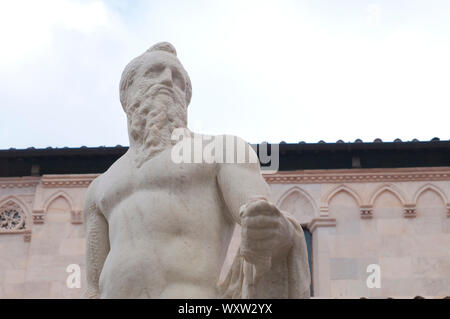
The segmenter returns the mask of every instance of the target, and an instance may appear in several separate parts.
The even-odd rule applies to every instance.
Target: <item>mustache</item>
[[[156,98],[159,93],[165,94],[170,97],[171,97],[174,103],[183,107],[186,108],[185,100],[183,96],[175,91],[174,89],[168,86],[161,84],[157,83],[147,88],[142,88],[141,91],[133,102],[128,105],[126,112],[128,116],[132,116],[136,112],[143,106],[150,106],[152,101]]]
[[[173,88],[163,84],[158,84],[151,85],[144,94],[144,99],[157,97],[156,96],[161,93],[168,95],[173,98],[175,102],[179,103],[183,103],[183,99],[182,98]]]

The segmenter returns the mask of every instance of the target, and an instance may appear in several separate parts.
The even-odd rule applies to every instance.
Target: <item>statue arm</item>
[[[270,193],[269,188],[261,174],[259,168],[259,163],[252,163],[232,164],[227,163],[219,165],[217,179],[220,190],[231,217],[234,222],[241,224],[241,219],[239,214],[241,206],[248,203],[252,199],[256,197],[264,197],[268,199],[270,198]]]
[[[83,214],[86,227],[86,275],[87,287],[84,294],[86,298],[100,298],[99,285],[99,278],[105,261],[110,249],[109,242],[108,224],[103,214],[97,206],[94,197],[95,179],[88,190],[84,204]]]
[[[241,226],[241,241],[239,249],[224,281],[217,284],[222,298],[308,298],[310,278],[306,245],[303,232],[301,228],[289,213],[280,211],[271,201],[270,189],[261,174],[256,155],[247,143],[250,159],[244,164],[220,164],[218,168],[218,183],[224,201],[233,220]]]
[[[286,254],[291,246],[293,228],[282,212],[271,203],[271,198],[270,189],[261,174],[258,157],[252,148],[246,143],[241,140],[240,145],[245,145],[245,152],[248,156],[245,163],[233,164],[219,164],[217,179],[221,193],[232,219],[237,223],[242,226],[242,238],[246,247],[253,247],[254,253],[265,250],[270,246],[277,246],[272,252],[275,258]],[[276,234],[272,238],[274,243],[265,245],[261,240],[261,232]],[[255,235],[254,239],[251,235]]]

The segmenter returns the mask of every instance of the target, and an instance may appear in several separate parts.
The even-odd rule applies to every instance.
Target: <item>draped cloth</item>
[[[311,281],[308,260],[307,247],[303,231],[294,218],[287,213],[283,212],[282,213],[293,227],[292,245],[287,255],[279,260],[272,260],[271,268],[259,276],[255,278],[255,266],[244,259],[239,249],[234,259],[231,267],[223,282],[218,284],[219,296],[225,299],[264,299],[268,298],[281,299],[294,299],[309,298],[310,294],[310,283]]]

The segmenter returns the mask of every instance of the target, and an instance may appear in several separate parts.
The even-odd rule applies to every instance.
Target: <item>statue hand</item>
[[[249,262],[256,265],[259,263],[269,263],[268,267],[270,268],[270,263],[272,258],[280,258],[285,256],[291,245],[291,231],[289,223],[277,207],[263,198],[259,198],[252,201],[241,208],[241,219],[242,233],[241,252],[245,259]]]

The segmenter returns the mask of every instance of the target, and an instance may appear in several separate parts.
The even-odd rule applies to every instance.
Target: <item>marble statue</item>
[[[234,163],[208,162],[177,162],[173,160],[173,148],[197,136],[187,129],[187,107],[191,98],[191,83],[188,75],[178,59],[175,48],[164,41],[155,45],[129,63],[124,70],[120,82],[120,100],[127,117],[130,146],[127,152],[104,173],[92,182],[87,192],[83,214],[87,229],[86,248],[86,298],[309,298],[310,278],[305,241],[302,229],[289,213],[281,212],[272,202],[269,188],[262,176],[256,154],[250,146],[237,137],[221,136],[241,143],[248,154],[244,161]],[[218,282],[229,244],[236,224],[241,226],[240,247],[225,279]],[[175,130],[182,133],[182,141],[174,141],[172,135]],[[225,145],[220,151],[224,153],[231,151]]]

